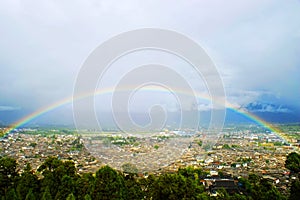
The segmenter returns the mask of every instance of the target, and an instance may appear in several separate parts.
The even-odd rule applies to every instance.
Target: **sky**
[[[221,1],[214,0],[210,1],[183,1],[136,1],[93,0],[79,1],[32,1],[0,0],[0,122],[11,122],[72,95],[76,78],[84,62],[93,50],[110,38],[124,32],[144,28],[156,28],[172,30],[187,36],[199,44],[214,62],[223,81],[227,101],[234,105],[242,107],[254,102],[269,103],[276,106],[263,105],[259,108],[259,112],[300,112],[300,1],[261,0],[241,1],[237,0]],[[123,72],[117,69],[119,65],[133,66],[133,64],[158,61],[172,65],[178,65],[177,70],[196,87],[205,93],[205,84],[189,70],[187,65],[180,61],[163,53],[144,52],[140,55],[135,55],[116,64],[105,79],[108,84],[117,83]],[[170,110],[177,106],[172,100],[172,95],[166,93],[158,103],[163,104],[168,104]],[[157,104],[157,99],[146,101],[150,98],[142,93],[135,97],[138,107],[140,102],[152,103]],[[98,102],[108,102],[110,98],[103,95]],[[208,104],[202,102],[198,109],[207,109]],[[73,107],[68,105],[61,109],[69,112]],[[99,103],[101,108],[105,104]]]

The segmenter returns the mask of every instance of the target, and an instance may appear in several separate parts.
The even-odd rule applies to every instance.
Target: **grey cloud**
[[[289,108],[283,105],[275,105],[271,103],[255,102],[253,102],[249,104],[242,107],[240,108],[243,109],[244,109],[250,112],[263,112],[280,113],[292,113],[292,110]]]
[[[155,27],[175,30],[184,34],[196,41],[205,49],[216,64],[222,76],[229,101],[240,105],[249,103],[264,97],[264,93],[271,93],[269,100],[275,99],[279,105],[291,104],[299,109],[300,89],[299,75],[300,71],[300,5],[299,1],[242,1],[236,0],[226,1],[151,1],[147,2],[133,1],[70,1],[49,1],[40,2],[32,1],[0,1],[0,36],[0,105],[16,105],[33,111],[71,95],[73,91],[73,85],[80,67],[91,51],[104,41],[121,32],[146,27]],[[191,75],[191,82],[197,84],[202,87],[203,83]]]

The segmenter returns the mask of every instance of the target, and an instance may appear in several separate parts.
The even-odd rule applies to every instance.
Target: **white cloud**
[[[6,106],[0,106],[0,111],[9,111],[20,110],[20,107]]]
[[[198,104],[198,111],[211,111],[213,108],[212,104]]]

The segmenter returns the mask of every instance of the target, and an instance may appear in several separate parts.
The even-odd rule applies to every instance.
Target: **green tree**
[[[139,184],[146,198],[144,199],[151,199],[151,194],[153,186],[156,181],[157,177],[156,177],[152,174],[150,174],[147,178],[143,178],[139,180]]]
[[[104,166],[97,171],[96,174],[94,186],[94,190],[92,196],[93,199],[121,199],[124,197],[125,187],[123,176],[122,176],[116,171],[108,166]]]
[[[205,192],[205,189],[203,185],[201,184],[200,183],[198,179],[186,178],[186,197],[184,198],[189,199],[195,199],[199,198],[199,194],[201,194]]]
[[[261,177],[255,174],[249,174],[248,179],[249,182],[254,185],[258,185],[260,181]]]
[[[260,199],[264,200],[273,199],[279,199],[277,200],[285,199],[285,197],[279,192],[275,186],[266,179],[264,179],[259,176],[254,174],[250,174],[248,180],[251,185],[252,186],[246,185],[246,187],[247,195],[251,196],[254,199]]]
[[[195,171],[193,167],[189,166],[190,167],[183,168],[179,168],[178,170],[178,174],[179,174],[187,178],[191,178],[194,179],[195,177]]]
[[[6,196],[6,200],[19,200],[19,199],[16,192],[14,188],[10,188],[12,189],[9,189],[6,195],[4,196]]]
[[[269,181],[265,179],[261,179],[260,183],[259,187],[258,191],[259,189],[260,199],[270,200],[268,199],[279,199],[277,200],[285,199],[285,198],[277,189],[277,188],[272,185]]]
[[[145,195],[141,188],[141,184],[140,186],[138,182],[131,173],[125,177],[125,187],[126,191],[124,192],[126,199],[130,200],[133,199],[143,199],[143,198]]]
[[[150,194],[153,199],[182,199],[186,198],[187,192],[187,186],[185,177],[181,175],[175,174],[163,174],[158,177],[152,186]]]
[[[17,186],[16,190],[19,197],[19,199],[25,199],[29,192],[30,192],[30,190],[34,197],[35,196],[39,193],[39,182],[38,178],[32,171],[30,164],[27,164],[17,183]]]
[[[240,194],[236,193],[234,194],[231,196],[230,195],[230,200],[245,200],[249,199],[249,196],[247,199],[247,196],[245,195]]]
[[[92,200],[91,196],[88,194],[87,193],[84,197],[84,200]]]
[[[69,175],[64,175],[61,181],[61,183],[58,189],[58,191],[55,197],[55,199],[66,199],[70,193],[71,194],[73,195],[74,189],[74,182],[72,178],[73,177],[67,176]]]
[[[290,153],[287,157],[287,158],[285,162],[285,167],[295,173],[299,173],[300,171],[300,155],[298,153],[294,152]]]
[[[61,172],[57,173],[59,166],[61,166],[63,162],[56,157],[48,157],[44,162],[37,170],[42,173],[42,174],[44,177],[41,181],[41,191],[46,191],[44,190],[48,187],[49,190],[52,197],[55,197],[56,194],[60,185],[60,180]]]
[[[47,171],[53,172],[54,171],[61,165],[62,165],[62,161],[57,158],[58,157],[50,156],[52,157],[48,157],[44,162],[38,169],[38,171],[42,172]]]
[[[63,165],[60,165],[57,171],[61,171],[61,177],[60,175],[61,179],[64,175],[67,175],[71,177],[76,178],[77,176],[77,170],[73,161],[65,161],[61,164]]]
[[[0,160],[0,196],[5,196],[10,187],[14,184],[15,181],[18,176],[17,169],[17,164],[15,159],[7,157],[1,157]],[[15,193],[15,190],[14,191]]]
[[[40,171],[44,177],[41,182],[42,187],[41,190],[44,191],[47,186],[49,187],[51,196],[54,197],[58,194],[58,189],[62,187],[62,185],[66,184],[65,180],[63,180],[64,176],[68,176],[72,180],[67,180],[71,182],[74,180],[78,178],[76,171],[76,168],[74,162],[70,161],[66,161],[64,162],[59,159],[56,157],[50,157],[45,160],[45,161],[38,169],[39,173]],[[59,195],[63,195],[61,193],[61,191]]]
[[[84,199],[84,197],[88,194],[89,196],[92,192],[93,187],[95,179],[92,173],[83,173],[76,181],[75,185],[75,189],[76,193],[75,194],[78,200],[79,199]]]
[[[52,197],[48,186],[47,186],[44,192],[43,192],[41,200],[52,200]]]
[[[289,200],[298,200],[300,196],[300,181],[298,180],[294,180],[296,181],[293,181],[291,186]]]
[[[34,194],[33,193],[31,188],[26,196],[25,200],[35,200],[36,199]]]
[[[241,188],[243,191],[243,193],[248,194],[250,194],[252,191],[252,186],[248,179],[242,178],[240,178],[239,181],[240,184],[242,185]],[[255,180],[254,182],[256,182]]]
[[[211,199],[209,195],[205,192],[203,193],[198,194],[196,199],[203,200],[210,200]]]
[[[67,200],[75,200],[75,195],[74,197],[73,193],[72,193],[68,195],[66,199]]]
[[[219,189],[217,192],[218,194],[218,198],[216,198],[221,200],[222,198],[222,200],[225,199],[225,200],[230,199],[230,197],[227,191],[225,190],[227,189],[221,188],[223,189]]]

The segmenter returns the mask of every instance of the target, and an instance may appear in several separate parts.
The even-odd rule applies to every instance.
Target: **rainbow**
[[[54,110],[72,103],[74,101],[89,97],[90,96],[102,95],[107,94],[111,94],[114,92],[114,88],[103,88],[103,89],[95,91],[96,92],[85,93],[75,98],[73,98],[73,96],[68,97],[49,105],[46,107],[41,108],[33,112],[17,121],[4,130],[4,134],[8,134],[13,130],[23,126],[35,119],[49,112]],[[234,105],[226,101],[225,104],[227,109],[229,109],[237,113],[242,115],[261,126],[276,134],[287,141],[287,137],[286,139],[284,135],[282,135],[281,130],[269,123],[255,115],[244,110],[238,108]],[[166,92],[166,89],[161,89],[160,87],[154,86],[148,86],[142,89],[145,91],[151,91]],[[209,95],[197,92],[195,94],[197,98],[206,100],[210,100],[210,99]],[[191,95],[181,89],[175,92]],[[131,88],[124,88],[124,91],[127,91]]]

